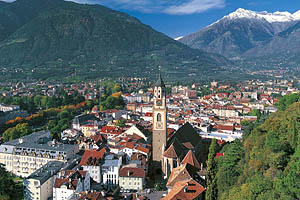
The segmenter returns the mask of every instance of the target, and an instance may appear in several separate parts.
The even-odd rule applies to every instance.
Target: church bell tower
[[[159,76],[157,81],[154,86],[154,98],[153,113],[153,117],[152,121],[153,125],[152,149],[153,161],[161,162],[162,158],[162,155],[165,149],[167,142],[167,116],[166,95],[166,90],[165,85],[162,79],[160,72],[159,71]]]

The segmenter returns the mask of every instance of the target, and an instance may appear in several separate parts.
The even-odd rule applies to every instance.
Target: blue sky
[[[144,23],[149,25],[158,31],[162,32],[171,37],[176,37],[183,36],[196,31],[214,22],[239,8],[242,8],[257,11],[266,11],[270,12],[281,11],[287,11],[293,13],[300,10],[300,0],[69,0],[82,3],[100,4],[129,14],[137,18]],[[9,2],[13,0],[5,0]]]

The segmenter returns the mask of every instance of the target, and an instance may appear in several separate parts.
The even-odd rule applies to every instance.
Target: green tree
[[[29,98],[27,101],[27,106],[26,104],[28,112],[31,114],[35,113],[37,110],[36,106],[34,102],[33,98]]]
[[[70,126],[70,122],[69,119],[64,118],[66,119],[62,119],[58,121],[58,126],[62,129],[60,130],[64,130],[61,128],[66,126],[69,127]]]
[[[115,83],[113,87],[113,92],[115,93],[116,92],[120,92],[121,90],[121,86],[119,85],[121,84]]]
[[[294,103],[299,101],[300,95],[299,93],[295,94],[286,95],[280,99],[278,103],[277,102],[276,107],[280,110],[284,110],[290,105]]]
[[[59,119],[68,119],[68,120],[72,118],[71,114],[66,110],[62,111],[58,114]]]
[[[223,151],[224,155],[224,157],[220,157],[218,163],[218,168],[216,178],[217,176],[217,182],[218,196],[221,196],[222,193],[228,191],[230,187],[231,187],[236,184],[237,179],[241,173],[241,169],[238,164],[242,158],[243,152],[242,148],[242,144],[240,140],[236,140],[230,144],[226,145],[222,151]]]
[[[208,200],[213,200],[217,199],[217,194],[216,175],[217,167],[215,158],[217,151],[217,146],[216,139],[213,139],[211,142],[209,149],[209,151],[207,163],[207,174],[206,178],[207,182],[206,197],[205,199]]]
[[[20,137],[20,133],[17,131],[16,127],[11,127],[13,128],[8,128],[3,134],[3,139],[6,141],[10,141],[14,139],[16,139]]]
[[[124,119],[119,119],[121,120],[117,120],[116,125],[122,128],[124,128],[126,124],[126,121],[128,120]]]
[[[33,100],[35,105],[37,106],[35,107],[41,107],[42,105],[42,96],[41,95],[37,95],[33,98],[35,99]]]
[[[279,136],[280,135],[272,131],[270,132],[269,132],[266,138],[266,144],[265,142],[266,147],[272,151],[273,152],[277,152],[281,150],[282,149],[281,142]]]
[[[53,139],[60,140],[61,132],[61,127],[58,125],[54,127],[50,130],[52,138]]]
[[[56,126],[57,122],[56,124],[56,120],[49,120],[48,125],[48,129],[51,129]]]
[[[20,123],[22,124],[18,124],[16,125],[16,129],[19,133],[21,138],[22,137],[28,135],[31,133],[32,133],[32,131],[29,125],[27,124],[29,123]]]
[[[154,185],[154,189],[157,191],[161,191],[162,189],[161,183],[155,183]]]
[[[41,99],[41,105],[42,107],[46,107],[48,102],[48,97],[47,96],[43,96]]]
[[[259,121],[261,117],[262,114],[261,114],[260,110],[256,109],[254,109],[249,112],[249,116],[257,116],[257,121]]]
[[[0,199],[2,200],[6,200],[23,199],[22,194],[22,185],[18,184],[16,184],[13,180],[14,177],[8,172],[6,170],[2,164],[0,164]]]
[[[64,93],[62,103],[64,105],[68,105],[73,103],[73,101],[71,97],[72,96],[69,96],[65,91]]]
[[[300,142],[300,134],[298,137],[298,145],[290,163],[290,165],[284,172],[282,176],[278,179],[277,190],[280,191],[281,199],[300,199]]]

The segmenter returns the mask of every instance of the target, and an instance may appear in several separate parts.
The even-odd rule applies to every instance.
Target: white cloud
[[[206,11],[210,9],[219,8],[223,8],[225,5],[225,0],[69,0],[74,1],[80,3],[97,3],[116,9],[123,9],[132,10],[149,13],[164,13],[172,15],[181,15],[199,13]]]
[[[225,0],[66,0],[69,1],[73,1],[78,3],[99,4],[115,9],[122,9],[131,10],[148,13],[164,13],[172,15],[184,15],[189,14],[200,13],[206,11],[210,9],[219,8],[223,8],[225,5]],[[15,0],[1,0],[4,1],[11,2]]]
[[[178,14],[182,15],[187,14],[200,13],[210,9],[217,8],[221,8],[225,7],[225,3],[224,0],[192,0],[185,3],[183,3],[179,5],[174,5],[169,7],[164,10],[165,13],[172,14]]]

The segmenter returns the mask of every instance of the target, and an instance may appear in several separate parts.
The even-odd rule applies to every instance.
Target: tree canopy
[[[225,156],[217,158],[216,177],[216,182],[218,193],[217,199],[231,200],[248,199],[300,199],[300,136],[299,132],[300,128],[300,109],[299,94],[285,96],[277,105],[280,111],[269,116],[263,124],[251,125],[251,129],[247,136],[243,138],[242,142],[236,140],[232,143],[225,145],[221,151]]]

